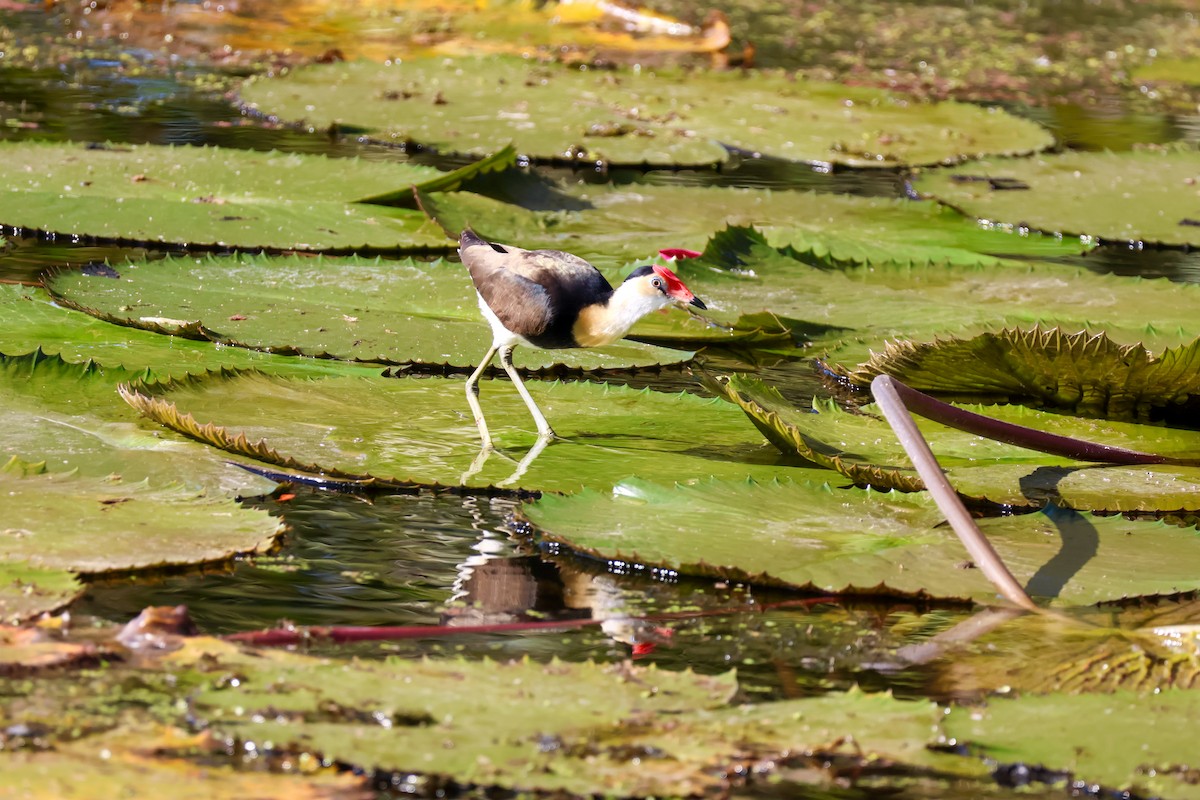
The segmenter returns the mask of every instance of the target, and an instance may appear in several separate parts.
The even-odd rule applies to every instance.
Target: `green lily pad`
[[[209,496],[179,487],[153,488],[146,483],[128,483],[115,479],[81,478],[69,473],[50,473],[38,476],[20,477],[0,471],[0,491],[5,495],[5,525],[0,541],[0,559],[81,573],[94,573],[220,561],[237,554],[269,549],[283,527],[264,511],[243,508],[234,500]]]
[[[851,267],[869,262],[907,267],[932,265],[991,266],[1002,256],[1044,258],[1076,255],[1091,248],[1090,244],[980,224],[936,203],[833,195],[823,193],[674,185],[580,183],[564,188],[563,210],[533,211],[499,200],[466,192],[418,194],[423,209],[448,231],[456,232],[469,225],[486,238],[530,248],[560,249],[580,255],[603,269],[650,257],[666,246],[702,250],[725,228],[758,228],[768,242],[815,266]]]
[[[989,332],[968,340],[953,339],[919,343],[907,342],[888,343],[885,350],[847,374],[854,384],[867,388],[875,375],[888,374],[918,390],[1042,405],[1084,415],[1117,419],[1146,418],[1165,409],[1176,411],[1200,398],[1200,339],[1154,356],[1139,345],[1118,345],[1102,334],[1065,334],[1058,329],[1044,330]]]
[[[956,490],[965,497],[1012,506],[1041,506],[1050,502],[1073,509],[1101,511],[1167,511],[1200,509],[1200,467],[1145,465],[1134,467],[1090,464],[1044,454],[953,429],[921,418],[917,423]],[[859,413],[844,412],[833,403],[815,403],[814,414],[796,408],[772,388],[754,378],[734,375],[725,385],[711,380],[709,386],[743,409],[764,435],[784,453],[796,455],[876,488],[914,491],[924,488],[888,423],[869,405]],[[1014,424],[1107,445],[1187,459],[1200,452],[1200,432],[1124,422],[1077,418],[1015,406],[963,406],[973,412]]]
[[[1111,241],[1200,246],[1200,151],[1191,148],[1117,153],[1069,152],[1018,160],[987,160],[951,169],[924,173],[918,180],[918,188],[976,218],[1030,227],[1042,231],[1073,235],[1085,235]]]
[[[250,495],[269,491],[270,483],[230,467],[219,453],[176,436],[165,436],[121,401],[116,388],[123,382],[137,382],[150,376],[146,371],[133,372],[117,367],[102,367],[92,362],[73,364],[37,351],[24,356],[0,356],[0,459],[13,460],[8,467],[13,473],[21,462],[43,462],[39,471],[72,472],[95,478],[119,476],[129,481],[172,479],[193,488],[234,495]]]
[[[250,797],[267,800],[365,800],[373,795],[364,788],[365,778],[329,769],[289,773],[245,769],[203,737],[188,736],[181,730],[134,724],[86,736],[45,749],[33,747],[0,753],[0,769],[13,796],[36,800],[59,800],[63,798],[170,797],[182,800],[206,800],[213,797]]]
[[[980,328],[1058,324],[1069,330],[1108,328],[1111,338],[1165,348],[1193,340],[1200,331],[1187,299],[1199,288],[1161,281],[1098,274],[1037,261],[993,260],[989,263],[950,262],[894,263],[823,257],[820,253],[770,245],[764,235],[752,229],[730,228],[711,238],[702,257],[675,264],[680,277],[712,307],[754,311],[767,308],[776,313],[842,330],[818,339],[815,344],[843,363],[864,360],[889,337],[920,341],[948,331],[966,337]]]
[[[1121,690],[1111,694],[1061,694],[992,700],[983,708],[954,708],[942,723],[947,738],[1002,763],[1025,763],[1069,772],[1074,780],[1106,790],[1127,791],[1141,797],[1200,798],[1193,772],[1196,754],[1195,744],[1186,734],[1192,714],[1200,710],[1200,692],[1169,690],[1146,695]]]
[[[64,234],[120,240],[293,250],[362,249],[448,250],[454,245],[418,210],[371,204],[362,199],[429,182],[431,188],[442,187],[444,174],[430,167],[272,152],[267,153],[219,148],[168,147],[145,145],[92,147],[76,143],[10,142],[0,144],[0,216],[6,225]]]
[[[978,569],[971,568],[963,546],[926,494],[885,493],[787,481],[770,483],[712,481],[689,486],[665,486],[631,478],[608,492],[586,491],[567,497],[548,495],[524,507],[524,513],[540,530],[539,538],[595,558],[691,574],[825,592],[897,594],[994,603],[997,591]],[[1200,539],[1194,530],[1184,530],[1159,522],[1131,522],[1118,517],[1081,514],[1044,513],[980,520],[980,526],[1021,583],[1030,582],[1030,591],[1049,592],[1056,604],[1079,605],[1142,595],[1190,591],[1200,586]],[[1082,565],[1058,554],[1084,536],[1095,543],[1094,553]]]
[[[15,355],[37,352],[57,355],[69,362],[94,362],[102,368],[122,367],[132,371],[150,370],[159,377],[179,376],[208,369],[248,367],[291,374],[332,373],[368,375],[378,374],[379,369],[325,360],[288,357],[219,346],[178,336],[166,336],[111,324],[78,311],[64,308],[54,302],[43,290],[30,287],[0,284],[0,315],[6,322],[0,328],[0,353]]]
[[[475,365],[491,346],[491,329],[479,312],[474,289],[463,265],[440,260],[432,262],[254,256],[179,258],[123,265],[99,275],[79,271],[59,272],[48,282],[52,294],[76,308],[107,321],[161,333],[177,333],[222,344],[276,353],[388,364],[446,365],[463,368]],[[644,367],[679,363],[692,357],[690,353],[622,342],[606,348],[547,351],[524,347],[515,350],[515,363],[531,370],[559,365],[586,370]]]
[[[255,78],[242,86],[241,101],[260,112],[325,128],[333,122],[368,131],[376,139],[411,140],[443,150],[480,155],[491,153],[511,140],[522,154],[541,160],[597,161],[638,165],[712,164],[726,161],[730,147],[797,161],[844,164],[859,167],[946,163],[986,154],[1018,154],[1038,151],[1052,144],[1052,136],[1035,124],[1001,112],[958,103],[925,104],[877,90],[801,81],[780,73],[676,72],[646,68],[630,71],[593,70],[500,57],[397,60],[388,66],[361,62],[310,66],[276,78]]]
[[[511,386],[505,381],[482,381],[481,404],[492,433],[504,452],[489,454],[481,465],[472,463],[480,453],[479,436],[464,395],[464,381],[438,378],[287,380],[250,372],[219,375],[123,392],[126,400],[152,419],[193,438],[230,452],[291,469],[322,473],[341,479],[373,480],[379,488],[428,485],[486,487],[499,482],[508,488],[541,491],[574,491],[584,486],[605,487],[633,474],[668,474],[683,482],[716,475],[726,477],[769,477],[780,470],[778,453],[765,445],[737,410],[722,401],[684,393],[673,395],[606,384],[525,382],[556,431],[566,439],[536,453],[524,472],[517,462],[536,441],[531,416]]]
[[[26,561],[16,561],[0,560],[0,624],[16,624],[44,613],[49,613],[67,605],[83,593],[84,587],[72,571],[36,566]],[[0,530],[0,541],[14,534],[9,533],[7,523],[0,523],[4,525]]]
[[[198,692],[193,699],[193,713],[227,736],[315,753],[369,770],[447,776],[459,783],[531,791],[610,796],[693,796],[719,791],[732,764],[798,752],[843,753],[864,768],[908,761],[946,766],[967,775],[981,772],[972,762],[931,753],[924,748],[937,714],[936,706],[855,692],[810,700],[739,707],[727,705],[736,685],[730,674],[707,677],[625,665],[508,663],[453,661],[323,661],[285,653],[268,653],[256,658],[216,653],[216,662],[238,678]],[[846,736],[853,736],[858,748],[840,747]],[[487,693],[488,703],[479,704],[476,690]]]

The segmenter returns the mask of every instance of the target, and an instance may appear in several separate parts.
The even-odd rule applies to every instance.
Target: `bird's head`
[[[674,272],[662,265],[646,265],[634,269],[625,280],[626,284],[634,283],[638,291],[651,298],[658,297],[662,299],[662,306],[674,303],[683,306],[693,306],[703,310],[707,306],[687,288]]]

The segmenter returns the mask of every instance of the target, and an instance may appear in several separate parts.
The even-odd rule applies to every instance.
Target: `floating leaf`
[[[216,656],[239,680],[199,692],[193,699],[195,714],[225,735],[313,752],[368,770],[447,776],[459,783],[531,791],[610,796],[691,796],[715,792],[727,784],[723,776],[732,764],[798,752],[831,753],[850,735],[860,749],[844,751],[861,765],[890,765],[906,760],[949,767],[964,774],[980,774],[971,762],[930,753],[923,748],[936,714],[935,706],[857,692],[818,699],[740,707],[726,706],[736,685],[729,674],[710,677],[623,665],[510,663],[443,661],[324,662],[287,653],[268,653],[258,658]],[[488,704],[477,703],[476,691],[487,693]]]
[[[944,646],[943,656],[930,664],[938,695],[974,697],[993,692],[1001,685],[1021,694],[1062,692],[1073,694],[1127,690],[1145,693],[1200,687],[1200,656],[1194,631],[1156,622],[1163,612],[1146,609],[1147,604],[1134,604],[1116,611],[1108,606],[1072,612],[1071,616],[1034,614],[1015,617],[970,643]],[[1160,606],[1194,619],[1195,602],[1187,600]],[[901,649],[918,651],[933,644],[936,640]],[[965,629],[977,620],[963,622]]]
[[[1185,734],[1192,714],[1200,709],[1200,692],[1169,690],[1148,695],[1122,691],[1111,694],[1062,694],[993,699],[983,708],[956,708],[951,711],[943,724],[946,736],[976,752],[1006,764],[1023,763],[1068,772],[1075,781],[1109,791],[1126,791],[1141,797],[1200,798],[1194,778],[1196,744]],[[1119,727],[1120,735],[1114,735],[1114,725]]]
[[[969,434],[923,419],[917,422],[955,489],[966,497],[1014,506],[1040,506],[1050,502],[1073,509],[1103,511],[1163,511],[1200,509],[1200,467],[1148,466],[1129,467],[1089,464],[1052,456]],[[735,375],[726,385],[711,381],[708,385],[742,408],[767,438],[781,450],[843,473],[858,483],[910,491],[924,488],[889,425],[868,406],[859,413],[845,412],[832,403],[817,403],[812,414],[795,408],[775,390],[756,379]],[[1157,426],[1076,418],[1014,406],[966,407],[971,411],[1000,420],[1064,436],[1150,453],[1186,458],[1200,452],[1200,433]]]
[[[585,486],[607,486],[633,474],[670,474],[683,481],[717,475],[728,477],[768,476],[778,471],[779,454],[765,446],[737,410],[720,401],[684,393],[673,395],[609,385],[528,381],[529,390],[558,433],[566,439],[535,454],[526,471],[507,453],[493,453],[479,466],[479,435],[463,394],[464,381],[439,378],[288,380],[252,373],[220,374],[125,394],[126,400],[151,418],[182,433],[225,450],[279,466],[352,479],[378,479],[379,487],[428,485],[485,487],[500,481],[513,488],[544,491],[573,491]],[[528,411],[507,381],[483,381],[481,403],[492,433],[502,448],[524,457],[535,440]]]
[[[688,574],[827,592],[902,594],[995,603],[996,589],[969,561],[960,542],[928,496],[834,488],[810,483],[711,482],[671,487],[631,478],[607,493],[588,490],[568,497],[545,496],[523,510],[541,532],[540,537],[595,558]],[[1200,536],[1160,522],[1131,522],[1120,517],[1053,512],[980,520],[980,526],[1019,580],[1031,591],[1065,605],[1086,604],[1132,596],[1191,591],[1200,586]],[[1089,542],[1088,558],[1078,561],[1062,554]]]
[[[56,641],[37,627],[9,627],[0,622],[0,675],[24,674],[33,671],[95,661],[100,651],[94,644]],[[4,612],[4,600],[0,599],[0,613]],[[4,565],[0,565],[0,577],[4,572]],[[0,598],[4,595],[0,589]]]
[[[144,483],[127,483],[113,479],[80,478],[70,474],[48,474],[24,478],[0,471],[0,490],[5,498],[4,530],[0,531],[0,559],[24,562],[45,568],[92,573],[219,561],[240,553],[269,549],[282,528],[267,512],[242,507],[234,500],[207,496],[177,487],[155,489]]]
[[[84,588],[72,571],[35,566],[26,561],[12,561],[0,560],[0,624],[15,624],[27,619],[62,608],[82,594]],[[0,541],[19,534],[15,530],[10,531],[8,522],[0,522]],[[5,670],[0,663],[0,673]]]
[[[711,238],[702,257],[675,264],[680,277],[715,309],[734,307],[747,312],[767,308],[779,314],[842,330],[817,341],[840,361],[866,360],[872,346],[881,347],[888,336],[918,341],[945,332],[1011,325],[1057,324],[1069,330],[1105,326],[1113,338],[1172,346],[1193,340],[1200,331],[1186,298],[1200,289],[1169,282],[1098,274],[1048,263],[1009,260],[974,263],[857,263],[788,247],[774,248],[756,229],[730,228]]]
[[[190,736],[177,729],[152,727],[144,724],[93,734],[43,750],[33,746],[0,754],[0,771],[4,772],[6,788],[13,796],[35,800],[58,800],[62,798],[169,797],[181,800],[206,800],[213,797],[250,797],[266,800],[363,800],[374,796],[363,787],[363,777],[328,770],[287,773],[244,769],[227,756],[224,748],[206,735]]]
[[[1112,241],[1158,243],[1174,245],[1200,245],[1200,152],[1192,148],[1114,153],[1067,152],[1027,159],[982,161],[950,170],[927,172],[921,176],[917,187],[977,218],[1031,227],[1043,231],[1074,235],[1086,235]]]
[[[465,368],[477,364],[492,343],[491,329],[479,312],[475,291],[465,269],[457,263],[299,257],[244,256],[177,258],[119,266],[119,279],[76,271],[57,273],[48,284],[52,292],[75,307],[109,322],[165,333],[177,333],[179,329],[163,326],[162,318],[189,320],[191,337],[267,352],[389,364],[431,364]],[[515,350],[515,363],[534,369],[563,365],[575,369],[624,369],[680,363],[692,354],[631,343],[622,343],[596,350],[572,349],[550,351],[524,347]],[[715,330],[709,338],[731,338]]]
[[[893,343],[847,375],[856,385],[867,387],[876,375],[887,374],[918,390],[1048,406],[1083,415],[1118,419],[1145,418],[1165,410],[1185,413],[1200,397],[1200,339],[1154,356],[1139,345],[1118,345],[1103,334],[1064,334],[1060,329],[1034,329],[985,333],[968,340],[949,339],[918,343],[904,341]]]
[[[11,459],[7,468],[10,474],[42,474],[48,466],[57,473],[73,470],[83,476],[98,478],[115,475],[130,481],[172,479],[197,489],[246,495],[269,491],[269,483],[229,468],[220,454],[175,436],[164,436],[121,402],[116,387],[122,382],[135,382],[149,377],[145,372],[131,372],[118,367],[102,367],[92,362],[75,365],[37,351],[28,355],[11,357],[0,354],[0,459]],[[31,472],[16,459],[43,461],[42,467]]]
[[[1034,123],[1001,112],[958,103],[925,104],[878,90],[809,82],[774,73],[682,72],[644,68],[634,71],[589,70],[499,56],[478,58],[398,60],[388,65],[355,62],[305,67],[278,78],[254,78],[241,87],[242,101],[259,112],[323,127],[337,123],[368,131],[376,139],[411,140],[446,151],[485,155],[512,141],[522,154],[538,159],[645,165],[714,164],[728,159],[727,146],[796,161],[843,164],[860,167],[947,163],[990,153],[1015,154],[1038,151],[1052,144],[1052,136]]]
[[[354,202],[379,205],[390,205],[407,208],[416,207],[416,191],[427,195],[436,192],[457,191],[466,181],[503,170],[513,166],[518,158],[514,147],[508,145],[482,159],[459,168],[419,182],[419,187],[414,185],[404,186],[399,189],[356,199]]]
[[[444,176],[436,169],[408,164],[206,147],[167,147],[143,145],[97,147],[71,143],[0,143],[0,217],[7,225],[103,239],[298,250],[365,248],[415,250],[448,250],[453,244],[420,211],[357,203],[358,198],[429,182],[436,187]]]
[[[566,188],[549,202],[554,211],[537,211],[468,192],[420,194],[421,207],[453,235],[468,225],[486,238],[530,248],[562,249],[585,257],[603,269],[637,259],[648,259],[665,247],[700,250],[725,227],[756,228],[764,233],[755,236],[756,244],[764,239],[790,256],[812,265],[846,267],[871,263],[901,266],[993,266],[1000,256],[1048,258],[1077,255],[1091,246],[1055,237],[1007,232],[999,226],[986,228],[955,212],[930,202],[832,195],[824,193],[702,186],[635,184],[594,184],[581,182]]]
[[[6,322],[0,329],[0,353],[18,355],[34,352],[54,354],[69,362],[93,361],[101,368],[126,368],[132,372],[149,369],[159,378],[225,367],[253,367],[268,371],[303,374],[336,372],[361,375],[378,374],[379,369],[323,360],[291,358],[233,348],[109,324],[78,311],[63,308],[52,301],[43,290],[20,286],[0,284],[0,315]]]

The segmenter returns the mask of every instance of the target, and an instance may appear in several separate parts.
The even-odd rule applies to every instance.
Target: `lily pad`
[[[195,257],[126,264],[100,276],[79,271],[60,272],[48,282],[53,294],[73,307],[110,322],[163,333],[177,333],[226,345],[284,354],[398,365],[421,364],[465,368],[475,365],[491,346],[491,329],[479,312],[474,289],[462,265],[439,260],[432,262],[254,256]],[[515,350],[515,363],[534,370],[559,365],[584,370],[642,367],[681,363],[692,354],[627,342],[596,350],[573,349],[550,351],[524,347]],[[729,336],[715,331],[711,338]]]
[[[542,491],[573,491],[585,486],[604,487],[633,474],[668,474],[683,482],[710,477],[770,477],[786,462],[756,434],[736,409],[721,401],[684,393],[673,395],[612,385],[527,381],[528,389],[564,441],[554,443],[540,452],[528,450],[536,441],[531,417],[514,390],[504,381],[483,381],[481,403],[493,435],[506,453],[480,454],[478,432],[466,402],[463,381],[440,378],[286,380],[248,371],[125,391],[125,399],[149,417],[184,434],[230,452],[286,468],[374,482],[379,488],[425,486],[487,487],[498,482],[509,488]],[[515,458],[528,456],[532,463],[519,464]]]
[[[1075,509],[1101,511],[1167,511],[1200,509],[1200,467],[1147,465],[1135,467],[1090,464],[1044,454],[952,429],[922,418],[917,422],[955,489],[965,497],[1012,506],[1041,506],[1051,503]],[[765,436],[783,452],[799,456],[876,488],[915,491],[924,487],[887,422],[869,405],[859,413],[844,412],[833,403],[815,403],[814,414],[796,408],[772,388],[755,378],[734,375],[725,385],[711,380],[708,385],[742,408]],[[1188,459],[1200,451],[1200,432],[1131,423],[1070,417],[1017,406],[964,406],[973,412],[1011,423],[1087,441]]]
[[[918,178],[918,188],[976,218],[1019,225],[1066,235],[1085,235],[1111,241],[1200,246],[1200,150],[1168,148],[1120,153],[1069,152],[1017,160],[986,160],[948,170],[926,172]]]
[[[675,264],[680,277],[714,309],[735,308],[748,312],[767,308],[778,314],[828,326],[835,331],[815,343],[843,363],[867,359],[873,346],[880,348],[888,337],[921,340],[946,332],[967,336],[984,327],[1058,325],[1068,330],[1107,328],[1118,341],[1168,347],[1191,341],[1200,331],[1188,300],[1200,288],[1167,282],[1098,274],[1039,261],[994,260],[986,262],[858,262],[846,252],[832,258],[819,252],[772,246],[760,231],[731,227],[710,239],[702,257]]]
[[[81,478],[68,473],[21,477],[0,471],[0,490],[5,496],[4,530],[0,534],[0,559],[28,563],[42,568],[94,573],[220,561],[241,553],[267,550],[283,527],[265,512],[243,507],[234,500],[209,496],[177,487],[155,489],[144,483],[126,483],[116,479]]]
[[[1071,693],[1106,693],[1122,690],[1144,693],[1200,688],[1200,659],[1195,626],[1164,623],[1163,616],[1194,619],[1195,600],[1159,604],[1130,604],[1117,609],[1110,606],[1076,610],[1069,615],[1043,614],[1017,616],[969,643],[948,642],[941,646],[943,656],[930,664],[936,693],[943,696],[982,697],[1002,686],[1021,694]],[[935,637],[901,649],[901,653],[939,646]],[[964,628],[978,623],[989,611],[982,611],[979,618],[963,622]]]
[[[289,800],[365,800],[375,795],[365,789],[363,778],[330,769],[288,774],[240,768],[209,735],[188,736],[182,730],[142,724],[98,733],[42,750],[33,747],[0,754],[0,766],[10,793],[29,800],[58,800],[62,798],[151,797],[170,797],[182,800],[206,800],[215,796]]]
[[[365,769],[447,776],[459,783],[532,791],[611,796],[689,796],[711,793],[727,785],[724,776],[734,764],[798,752],[835,753],[846,736],[852,736],[860,749],[843,751],[863,767],[911,762],[950,766],[965,774],[980,773],[973,763],[928,752],[924,747],[937,713],[936,706],[855,692],[818,699],[740,707],[726,704],[737,685],[729,674],[708,677],[624,665],[508,663],[450,661],[325,662],[285,653],[232,657],[217,653],[215,658],[238,679],[199,692],[193,699],[194,713],[226,736],[315,752]],[[460,689],[465,685],[487,693],[487,704]]]
[[[1192,770],[1196,756],[1195,744],[1186,734],[1192,714],[1200,710],[1200,692],[1169,690],[1150,694],[1121,691],[1110,694],[1060,694],[991,700],[985,708],[952,708],[943,725],[946,736],[958,744],[1003,763],[1025,763],[1065,771],[1082,784],[1143,797],[1200,798]],[[1114,725],[1119,727],[1120,735],[1113,735]]]
[[[858,386],[867,387],[875,376],[886,373],[919,390],[1033,404],[1067,410],[1076,414],[1114,419],[1147,418],[1167,410],[1177,413],[1200,399],[1200,339],[1154,356],[1139,345],[1119,345],[1103,335],[1065,334],[1059,329],[1044,330],[1034,329],[986,333],[968,340],[953,339],[919,343],[907,342],[888,343],[885,350],[847,375]]]
[[[73,572],[66,570],[36,566],[26,561],[14,561],[0,560],[0,624],[16,624],[24,620],[62,608],[82,594],[85,589]],[[5,527],[0,529],[0,539],[5,539],[11,535],[7,529],[7,523],[3,523]]]
[[[121,402],[116,389],[120,383],[146,379],[149,373],[128,371],[118,367],[101,367],[93,362],[73,364],[37,351],[28,355],[11,357],[0,354],[0,458],[11,461],[7,468],[11,474],[76,471],[81,476],[100,478],[117,475],[128,481],[174,479],[194,488],[236,495],[269,492],[270,483],[229,468],[223,457],[211,450],[176,436],[165,436]],[[22,462],[42,462],[38,469],[30,471]]]
[[[946,525],[934,502],[924,494],[883,493],[785,481],[770,483],[713,481],[687,486],[666,486],[632,478],[605,492],[588,490],[568,497],[546,496],[524,507],[524,513],[540,529],[539,538],[595,558],[697,575],[824,592],[909,595],[994,603],[997,591],[978,569],[972,568],[960,541]],[[1021,583],[1062,605],[1087,604],[1133,596],[1190,591],[1200,587],[1200,539],[1194,530],[1184,530],[1158,522],[1130,522],[1119,517],[1053,512],[980,520],[980,526]],[[1094,546],[1083,562],[1061,555],[1086,539]]]
[[[0,675],[24,674],[45,669],[94,662],[101,651],[94,644],[58,641],[37,626],[9,627],[0,622]],[[0,598],[0,613],[3,613],[3,602]],[[0,564],[0,575],[5,570]]]
[[[468,225],[486,238],[530,248],[562,249],[583,256],[602,269],[645,258],[668,246],[701,250],[726,227],[760,229],[762,237],[779,249],[794,248],[794,256],[819,266],[859,266],[867,261],[905,267],[950,264],[962,266],[994,266],[999,256],[1046,258],[1077,255],[1091,248],[1090,244],[981,224],[933,202],[843,196],[809,192],[702,186],[579,183],[563,188],[564,199],[555,198],[553,211],[534,211],[504,201],[467,192],[418,194],[423,209],[453,235]]]
[[[454,245],[418,210],[367,204],[362,199],[429,182],[436,189],[444,175],[436,169],[412,165],[272,152],[266,153],[221,148],[105,145],[99,147],[73,143],[9,142],[0,145],[0,219],[5,225],[110,240],[298,250],[358,249],[447,250]]]
[[[118,326],[57,304],[43,290],[30,287],[0,284],[0,315],[7,323],[0,327],[0,353],[18,355],[36,352],[56,355],[69,362],[94,362],[101,368],[125,368],[132,372],[150,369],[157,377],[179,376],[208,369],[248,367],[294,374],[331,373],[369,375],[378,373],[379,369],[325,360],[295,358],[220,346],[176,336],[164,336],[151,332]]]
[[[350,125],[378,139],[414,141],[446,151],[486,156],[511,141],[522,154],[541,161],[601,161],[616,165],[695,165],[725,162],[730,147],[797,161],[868,167],[947,163],[987,154],[1023,154],[1049,147],[1053,138],[1041,127],[998,110],[957,103],[926,104],[878,90],[803,81],[782,73],[681,72],[643,68],[631,71],[593,70],[498,56],[477,58],[397,60],[387,66],[363,62],[311,66],[274,78],[254,78],[241,87],[241,101],[261,113],[327,128],[332,123]]]

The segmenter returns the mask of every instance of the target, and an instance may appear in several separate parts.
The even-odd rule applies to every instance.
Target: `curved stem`
[[[872,383],[872,392],[879,377],[887,377],[894,390],[909,411],[953,428],[986,437],[990,439],[1076,460],[1124,465],[1141,464],[1200,465],[1199,459],[1184,459],[1095,443],[1051,433],[994,419],[962,409],[936,399],[888,376],[878,376]]]
[[[873,379],[871,389],[877,403],[902,444],[939,508],[961,540],[975,564],[1005,598],[1018,607],[1030,611],[1040,610],[1020,585],[987,539],[980,530],[943,473],[934,455],[916,425],[898,391],[900,384],[887,375],[880,375]]]

